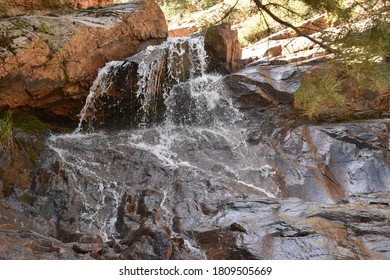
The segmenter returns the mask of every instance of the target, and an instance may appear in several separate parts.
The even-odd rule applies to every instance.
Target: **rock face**
[[[73,249],[69,246],[52,237],[55,235],[55,228],[53,224],[41,217],[34,217],[23,214],[21,209],[16,210],[8,207],[4,201],[0,201],[0,220],[1,224],[0,229],[0,259],[8,259],[12,260],[17,259],[19,260],[24,259],[88,259],[88,256],[81,255],[77,255]],[[25,204],[21,207],[28,208],[27,204]]]
[[[114,3],[114,0],[0,0],[0,8],[1,6],[0,14],[11,15],[22,13],[30,11],[46,11],[62,9],[80,9],[87,8],[93,6],[102,6],[112,4]]]
[[[260,61],[249,64],[243,69],[224,77],[224,81],[226,85],[224,95],[228,98],[232,99],[234,106],[241,109],[247,108],[264,107],[282,104],[291,104],[293,101],[293,95],[300,86],[300,77],[307,71],[319,66],[324,59],[319,58],[302,62],[290,63],[273,64]]]
[[[81,114],[82,120],[97,119],[92,125],[113,126],[131,123],[141,110],[147,116],[158,106],[165,106],[164,116],[151,126],[143,122],[143,116],[139,126],[118,131],[53,135],[46,140],[46,152],[40,159],[34,173],[21,183],[12,181],[13,188],[3,183],[0,188],[0,258],[13,259],[330,259],[390,259],[390,156],[390,119],[332,124],[308,124],[301,120],[289,117],[291,96],[298,86],[300,72],[315,66],[309,62],[296,65],[253,65],[228,77],[206,74],[205,55],[199,47],[200,39],[168,39],[161,47],[151,46],[129,58],[107,64],[99,73]],[[25,105],[17,105],[18,99],[4,99],[7,88],[3,85],[2,97],[7,106],[29,106],[46,104],[52,112],[65,116],[48,105],[56,104],[49,95],[35,95],[51,84],[44,80],[17,80],[16,75],[14,81],[26,87]],[[79,65],[88,66],[83,60],[66,61],[62,74],[66,83],[59,84],[57,96],[68,103],[72,100],[79,101],[83,95],[70,94],[69,83],[78,90],[84,86],[78,79]],[[9,57],[16,57],[31,68],[21,74],[40,75],[51,67],[47,62],[32,67],[30,61],[7,47]],[[69,43],[62,46],[47,45],[47,51],[64,48],[69,51]],[[148,36],[136,37],[137,47]],[[5,173],[10,161],[4,161],[1,172]],[[84,36],[96,32],[94,28],[86,29]],[[225,51],[223,58],[234,56]],[[11,44],[23,44],[14,38]],[[113,54],[101,52],[96,58],[106,55]],[[19,134],[19,139],[32,139]],[[19,72],[7,64],[11,71]],[[102,45],[106,52],[109,45]]]
[[[101,234],[108,241],[111,234],[122,241],[108,247],[95,241],[79,245],[73,249],[86,254],[98,250],[100,258],[131,259],[385,259],[390,258],[389,220],[390,216],[389,184],[390,172],[388,149],[390,124],[388,120],[368,122],[322,125],[298,125],[281,117],[278,111],[252,110],[246,112],[246,121],[240,122],[239,126],[222,127],[228,131],[198,127],[156,128],[111,135],[87,135],[54,137],[48,142],[53,149],[37,177],[36,188],[46,190],[47,197],[37,198],[34,208],[38,209],[44,205],[56,205],[62,210],[50,212],[52,219],[58,219],[57,238],[66,243],[79,242],[82,234]]]
[[[81,109],[98,70],[108,61],[123,59],[137,52],[145,42],[167,37],[167,28],[163,13],[157,4],[152,0],[142,0],[129,3],[82,11],[71,14],[56,16],[23,16],[0,21],[0,27],[2,39],[0,49],[0,108],[14,108],[18,107],[39,108],[43,114],[74,119]]]
[[[240,44],[238,40],[237,30],[231,30],[231,26],[229,24],[219,25],[221,26],[210,27],[205,33],[205,50],[209,57],[209,69],[212,71],[216,71],[224,73],[231,73],[236,71],[241,68],[240,62],[242,53]]]
[[[184,82],[179,82],[166,94],[164,103],[167,107],[166,121],[155,125],[107,133],[53,135],[47,141],[47,150],[28,189],[17,189],[2,198],[0,238],[4,258],[84,258],[107,259],[390,259],[390,199],[390,166],[389,162],[390,123],[388,119],[359,122],[313,125],[288,117],[289,107],[281,104],[274,106],[240,106],[243,100],[227,100],[220,97],[226,90],[221,76],[203,74]],[[165,59],[158,48],[153,47],[120,63],[123,74],[117,68],[111,69],[118,79],[113,82],[126,82],[127,66],[140,68],[147,74],[150,69],[157,70],[156,64],[150,63],[151,56]],[[267,68],[275,81],[278,76],[280,89],[291,79],[292,84],[296,76],[286,68]],[[265,86],[259,81],[266,73],[259,74],[257,69],[244,83]],[[157,89],[159,79],[138,84]],[[182,53],[175,43],[172,49]],[[111,94],[109,89],[106,94],[115,96],[120,90]],[[138,97],[146,99],[143,91]]]

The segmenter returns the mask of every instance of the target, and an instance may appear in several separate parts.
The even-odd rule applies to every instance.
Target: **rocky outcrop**
[[[70,258],[121,259],[390,259],[389,218],[390,168],[389,159],[390,123],[389,119],[321,125],[303,124],[302,120],[286,117],[289,112],[288,106],[270,107],[248,106],[239,112],[227,105],[225,100],[216,101],[211,98],[209,106],[200,103],[200,118],[212,121],[202,123],[170,121],[162,125],[108,133],[54,135],[47,140],[48,148],[28,189],[14,189],[2,198],[0,238],[3,258]],[[180,96],[177,104],[180,114],[191,107],[181,100],[182,94],[202,85],[185,83],[181,89],[169,93]],[[159,50],[154,47],[121,63],[139,67],[141,58],[148,60],[145,54],[158,55]],[[212,94],[211,79],[205,79],[205,95],[197,95],[201,101]],[[272,69],[275,75],[292,76],[288,69]],[[221,80],[215,80],[217,85],[221,86]],[[175,43],[172,48],[180,52]]]
[[[48,11],[70,9],[80,9],[87,8],[93,6],[102,6],[112,4],[114,3],[114,0],[0,0],[0,15],[9,15],[7,16],[18,14],[34,11]]]
[[[53,237],[55,234],[55,225],[49,221],[41,217],[27,215],[23,214],[23,208],[29,208],[28,203],[22,203],[22,208],[16,209],[11,208],[1,200],[0,203],[0,259],[9,259],[7,260],[35,259],[92,259],[87,255],[77,255],[70,245],[63,243]]]
[[[81,109],[98,70],[108,61],[123,59],[137,52],[147,42],[163,39],[167,36],[167,28],[163,13],[157,4],[152,0],[140,0],[125,4],[109,6],[102,8],[90,9],[76,13],[57,16],[23,16],[0,21],[1,34],[0,59],[0,108],[15,108],[19,107],[40,108],[40,112],[47,116],[54,116],[75,119]]]
[[[210,27],[205,33],[205,50],[209,57],[209,62],[208,66],[210,71],[215,71],[225,73],[232,73],[243,67],[240,63],[242,54],[240,43],[239,44],[237,30],[231,30],[231,26],[229,24],[225,24],[220,26]]]
[[[225,87],[224,95],[228,98],[232,99],[234,106],[241,109],[272,106],[282,104],[291,104],[293,101],[293,95],[301,84],[300,77],[306,72],[317,67],[322,64],[324,58],[319,58],[301,62],[291,63],[272,63],[261,61],[249,64],[243,69],[224,77]]]
[[[65,135],[49,139],[50,150],[35,179],[31,194],[34,199],[28,213],[40,213],[48,224],[55,224],[55,237],[81,255],[107,259],[348,259],[390,259],[389,204],[390,179],[389,150],[389,120],[381,120],[339,124],[303,125],[282,116],[286,110],[245,109],[245,118],[227,131],[200,127],[161,127],[110,134]]]

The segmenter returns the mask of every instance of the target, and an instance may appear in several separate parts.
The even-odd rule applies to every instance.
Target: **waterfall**
[[[80,229],[89,232],[97,232],[106,239],[123,234],[122,199],[128,195],[137,196],[145,190],[149,190],[162,196],[158,209],[164,213],[164,222],[169,227],[174,214],[171,194],[175,184],[172,178],[183,172],[184,179],[196,185],[203,181],[222,198],[241,193],[272,197],[276,197],[280,191],[275,178],[275,172],[265,159],[257,155],[242,137],[246,135],[246,129],[238,125],[244,121],[243,116],[230,102],[223,97],[224,85],[221,75],[206,73],[207,59],[202,36],[192,38],[170,38],[161,45],[151,46],[139,53],[122,61],[110,62],[100,70],[87,98],[86,103],[80,114],[79,126],[75,132],[67,135],[52,136],[48,143],[68,169],[78,198],[83,202],[84,208],[77,223]],[[110,130],[115,121],[123,124],[120,130]],[[100,128],[93,133],[88,132],[89,127],[96,128]],[[128,127],[129,123],[136,125]]]
[[[113,107],[122,107],[121,111],[128,111],[124,108],[131,105],[134,110],[134,105],[123,103],[119,104],[122,95],[130,95],[129,102],[139,102],[139,106],[135,108],[140,118],[140,123],[143,124],[147,123],[149,119],[153,119],[153,114],[166,108],[160,108],[170,104],[164,101],[170,97],[170,92],[175,85],[187,81],[194,81],[198,78],[203,79],[202,77],[206,76],[206,53],[204,49],[204,41],[203,37],[185,37],[183,38],[168,38],[163,44],[155,46],[150,46],[139,53],[123,61],[115,61],[107,63],[99,72],[97,77],[93,84],[87,97],[85,105],[80,114],[80,119],[78,127],[76,131],[80,132],[87,123],[87,128],[93,128],[93,124],[99,116],[102,107],[98,104],[104,102],[108,103],[107,100],[99,101],[105,97],[117,96],[107,110],[112,110]],[[123,118],[132,118],[130,116],[123,115]],[[137,72],[134,76],[132,72]],[[192,82],[189,87],[193,86]]]
[[[110,62],[100,70],[80,115],[79,129],[72,133],[51,136],[47,142],[49,148],[34,186],[41,195],[34,205],[56,222],[57,234],[68,242],[79,242],[80,236],[97,234],[107,241],[101,254],[108,259],[157,259],[174,258],[193,259],[216,258],[238,259],[273,258],[356,258],[356,252],[364,252],[362,257],[379,255],[371,247],[380,248],[384,238],[379,234],[375,223],[388,220],[388,197],[390,170],[385,151],[388,146],[390,121],[317,125],[302,125],[302,120],[287,116],[285,107],[243,106],[239,112],[225,96],[241,95],[250,103],[238,83],[245,84],[245,80],[229,79],[235,86],[230,88],[226,78],[206,72],[206,54],[203,48],[203,38],[171,38],[159,46],[152,46],[125,60]],[[342,243],[351,247],[341,249],[334,241],[334,233],[325,230],[334,223],[337,229],[351,234],[340,236]],[[362,236],[362,231],[374,226],[374,235],[369,230]],[[372,216],[379,218],[371,223],[366,217]],[[344,192],[350,195],[340,201]],[[317,226],[320,219],[326,227]],[[373,243],[372,236],[380,238]]]

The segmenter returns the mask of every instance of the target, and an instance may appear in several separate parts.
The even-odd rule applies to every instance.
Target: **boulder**
[[[0,20],[0,34],[1,38],[0,51],[0,109],[21,107],[38,108],[43,115],[52,117],[60,117],[74,120],[82,108],[83,104],[98,70],[108,61],[123,59],[139,51],[145,42],[152,43],[167,37],[167,27],[164,16],[159,6],[152,0],[138,0],[130,3],[85,10],[76,13],[59,15],[36,15],[22,16]]]
[[[250,64],[245,68],[233,74],[224,77],[225,86],[224,96],[232,99],[233,105],[237,108],[244,109],[282,104],[291,104],[293,101],[293,94],[300,86],[300,78],[302,74],[319,64],[322,61],[318,59],[308,60],[308,61],[286,64],[273,64],[257,62]]]
[[[102,6],[112,4],[114,3],[114,0],[0,0],[0,14],[7,15],[12,15],[19,14],[31,11],[50,11],[62,9],[80,9],[87,8],[93,6]]]
[[[238,40],[238,35],[237,30],[231,30],[231,26],[228,24],[224,24],[219,26],[211,27],[205,32],[205,49],[210,61],[209,62],[209,71],[215,71],[225,73],[231,73],[236,71],[241,68],[240,64],[242,53],[241,46]]]
[[[89,256],[79,255],[74,252],[71,248],[55,239],[42,236],[32,231],[4,231],[0,230],[0,259],[17,260],[35,260],[40,259],[40,260],[63,259],[91,259]]]
[[[56,234],[55,224],[50,221],[38,216],[34,212],[34,208],[23,203],[23,206],[17,206],[17,203],[10,203],[4,200],[0,200],[0,259],[73,259],[88,258],[88,256],[79,256],[73,251],[71,247],[54,238]],[[28,209],[24,213],[23,209]]]

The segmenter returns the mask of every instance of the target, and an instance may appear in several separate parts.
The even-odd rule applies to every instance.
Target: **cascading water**
[[[252,99],[248,100],[244,89],[254,85],[244,83],[248,80],[205,73],[206,61],[202,38],[169,39],[161,45],[151,47],[123,61],[109,62],[98,74],[80,116],[80,125],[74,133],[50,137],[47,160],[43,162],[34,187],[40,195],[34,205],[40,205],[43,216],[54,219],[56,237],[65,243],[92,240],[81,235],[99,235],[108,241],[95,256],[111,259],[254,259],[271,258],[292,259],[375,258],[379,254],[390,254],[382,247],[388,247],[387,231],[390,168],[388,162],[389,120],[363,123],[304,125],[290,117],[285,117],[288,107],[245,107]],[[82,251],[100,249],[102,244],[80,244]],[[234,107],[237,89],[238,100],[243,95],[243,106],[239,111]],[[234,103],[224,97],[232,96]]]
[[[134,124],[138,125],[157,121],[160,115],[164,115],[165,108],[164,101],[169,95],[171,90],[174,85],[188,80],[192,80],[205,75],[206,64],[203,38],[199,37],[192,38],[170,38],[162,44],[157,46],[150,46],[142,52],[123,61],[112,61],[100,70],[87,98],[86,103],[80,114],[80,120],[77,132],[86,127],[95,127],[109,119],[122,118],[121,125]],[[114,123],[109,123],[105,127],[110,127]]]
[[[223,84],[221,75],[205,74],[206,64],[206,54],[203,47],[203,38],[191,38],[169,39],[161,45],[150,47],[141,53],[122,61],[111,62],[101,69],[92,87],[81,114],[79,127],[74,133],[50,137],[49,144],[69,171],[69,179],[74,181],[75,199],[82,201],[83,207],[76,231],[98,233],[106,239],[124,234],[123,227],[119,225],[118,219],[124,219],[118,210],[125,196],[140,196],[140,192],[157,192],[157,208],[165,214],[160,223],[171,229],[171,236],[178,234],[175,229],[176,220],[184,209],[194,208],[189,200],[181,209],[172,196],[179,185],[188,187],[201,185],[206,199],[218,201],[237,195],[247,196],[252,194],[260,196],[276,197],[280,191],[274,177],[275,172],[245,140],[246,129],[237,124],[244,122],[242,114],[223,98]],[[135,127],[118,131],[102,131],[84,134],[83,129],[87,129],[95,123],[99,124],[99,117],[106,117],[99,110],[109,110],[116,106],[121,107],[125,113],[121,115],[122,121],[132,121],[133,115],[127,115],[126,104],[117,104],[122,94],[132,94],[139,104],[135,108],[142,117],[137,117],[138,123]],[[155,106],[163,106],[164,121],[144,126],[152,113],[161,110]],[[100,103],[106,101],[105,97],[115,95],[119,97],[112,106],[102,107]],[[198,219],[183,221],[181,227],[202,223]],[[137,71],[131,70],[128,66],[137,63]],[[134,76],[130,77],[131,71],[137,77],[136,81],[130,81]],[[124,86],[133,85],[131,93]],[[200,209],[192,210],[195,218]],[[103,122],[110,127],[110,119]],[[129,228],[136,227],[129,221]]]

